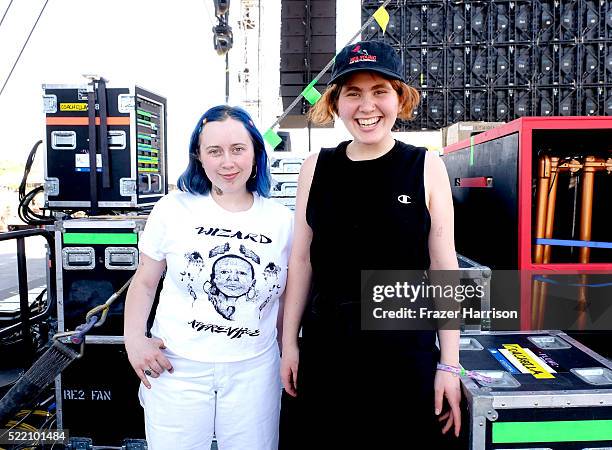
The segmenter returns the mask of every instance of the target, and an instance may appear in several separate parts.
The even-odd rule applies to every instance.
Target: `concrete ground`
[[[18,284],[17,265],[16,244],[16,240],[0,241],[0,302],[13,296],[18,294]],[[46,242],[44,238],[39,236],[26,238],[26,258],[28,278],[28,288],[31,289],[43,286],[46,286]]]

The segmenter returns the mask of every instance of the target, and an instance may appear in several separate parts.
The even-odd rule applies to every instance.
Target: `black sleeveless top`
[[[303,325],[303,336],[325,336],[363,342],[363,338],[377,348],[381,342],[399,344],[398,349],[405,348],[433,351],[436,335],[432,332],[382,331],[361,331],[360,312],[360,271],[366,269],[378,270],[393,269],[428,270],[430,263],[428,242],[431,220],[425,201],[424,174],[425,148],[418,148],[398,141],[389,152],[373,160],[351,161],[345,152],[350,141],[345,141],[333,149],[322,149],[318,157],[307,204],[306,219],[313,232],[310,254],[312,269],[311,299]]]

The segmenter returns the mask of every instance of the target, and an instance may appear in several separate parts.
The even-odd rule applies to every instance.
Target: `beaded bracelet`
[[[476,380],[481,381],[486,383],[490,383],[494,380],[490,377],[482,374],[476,371],[465,370],[464,368],[438,363],[437,365],[437,369],[455,374],[461,376],[466,376]]]

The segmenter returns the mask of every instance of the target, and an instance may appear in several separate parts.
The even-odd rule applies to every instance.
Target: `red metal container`
[[[612,202],[612,117],[524,117],[444,148],[443,158],[450,178],[455,208],[455,228],[457,251],[493,269],[519,269],[521,273],[521,329],[539,328],[546,313],[546,294],[534,292],[533,276],[551,274],[612,274],[612,248],[605,248],[612,240],[612,222],[609,218]],[[557,204],[556,211],[550,214],[552,234],[555,244],[548,247],[549,258],[542,262],[542,257],[536,257],[536,237],[545,237],[536,233],[536,225],[545,219],[538,219],[538,204],[542,212],[547,203],[537,201],[540,193],[551,198],[551,204]],[[537,189],[542,180],[540,164],[547,155],[559,157],[559,167],[565,163],[566,172],[557,171],[543,188]],[[584,186],[588,186],[586,156],[591,156],[600,163],[591,186],[592,208],[589,208]],[[578,236],[580,225],[587,219],[588,234]],[[593,241],[604,247],[584,249],[584,243]],[[573,249],[567,242],[571,240],[581,241]],[[578,326],[589,326],[579,317],[577,321]],[[551,195],[556,180],[558,196]],[[570,172],[569,167],[573,164],[582,168]]]

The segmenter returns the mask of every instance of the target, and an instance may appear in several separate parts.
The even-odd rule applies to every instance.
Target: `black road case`
[[[99,327],[94,327],[87,335],[83,355],[59,375],[55,381],[55,392],[57,411],[57,427],[69,430],[70,436],[92,438],[94,445],[121,446],[125,438],[144,439],[144,425],[143,412],[137,397],[139,382],[129,363],[123,343],[123,315],[126,290],[112,303],[104,323]],[[133,276],[138,265],[138,238],[146,222],[143,216],[117,216],[117,218],[92,218],[57,221],[55,227],[58,332],[71,331],[84,322],[87,312],[95,307],[103,304]]]
[[[95,446],[114,446],[119,449],[125,439],[144,439],[144,415],[138,399],[138,389],[140,381],[130,365],[123,343],[123,338],[119,336],[95,336],[86,338],[85,350],[82,357],[76,360],[55,379],[55,388],[57,428],[68,430],[70,436],[90,438]]]
[[[57,221],[55,225],[56,268],[58,327],[59,332],[73,330],[84,322],[88,311],[104,303],[132,277],[138,265],[139,255],[137,246],[139,233],[143,230],[146,221],[144,217],[117,216],[117,219],[92,218]],[[93,328],[89,335],[123,336],[123,307],[127,290],[110,306],[106,320],[101,326]]]
[[[44,111],[46,115],[45,208],[67,210],[82,209],[96,212],[98,208],[102,210],[120,210],[142,208],[149,208],[167,192],[166,123],[166,99],[135,85],[129,88],[107,88],[103,79],[85,85],[43,85]],[[95,152],[96,162],[89,158]]]
[[[460,362],[465,369],[477,371],[492,378],[492,382],[488,383],[462,377],[462,386],[468,402],[471,450],[534,449],[541,450],[600,450],[612,448],[612,363],[560,331],[535,331],[531,332],[498,332],[463,334],[461,338]]]

